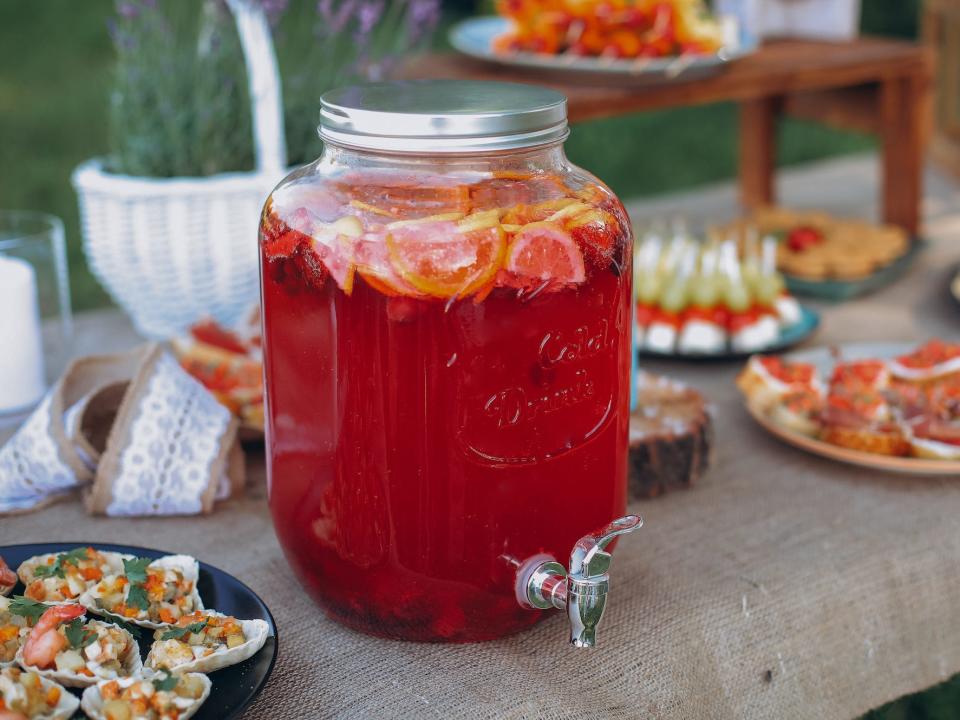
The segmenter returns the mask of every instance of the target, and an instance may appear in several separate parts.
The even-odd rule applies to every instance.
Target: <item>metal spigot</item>
[[[612,558],[606,549],[616,536],[638,530],[644,522],[638,515],[628,515],[612,522],[605,527],[580,539],[571,552],[569,572],[550,555],[538,555],[530,558],[519,567],[517,574],[517,599],[523,606],[541,609],[565,609],[570,623],[570,643],[577,647],[593,647],[596,643],[596,629],[602,619],[609,587],[609,569]]]

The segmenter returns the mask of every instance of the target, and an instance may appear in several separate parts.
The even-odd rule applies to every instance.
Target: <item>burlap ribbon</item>
[[[118,516],[203,514],[213,511],[214,502],[243,492],[244,468],[242,451],[237,440],[237,422],[229,412],[156,343],[149,343],[122,354],[87,357],[75,360],[25,423],[0,451],[0,514],[31,511],[83,489],[86,507],[91,513]]]

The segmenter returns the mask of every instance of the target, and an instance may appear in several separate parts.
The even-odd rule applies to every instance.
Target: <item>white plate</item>
[[[960,461],[940,460],[881,455],[848,449],[813,438],[784,427],[747,405],[748,412],[763,428],[784,442],[816,455],[858,466],[885,471],[918,475],[960,475]],[[874,359],[888,359],[910,352],[918,343],[856,343],[837,346],[843,360]],[[791,362],[812,363],[822,375],[829,376],[836,361],[832,348],[822,347],[785,354],[782,359]]]
[[[449,33],[449,39],[453,47],[463,54],[483,60],[505,65],[555,71],[611,74],[646,82],[665,82],[694,79],[716,73],[727,63],[755,51],[756,45],[725,46],[716,53],[707,55],[659,58],[617,59],[578,56],[569,54],[551,55],[526,52],[496,53],[493,49],[493,40],[510,29],[510,20],[497,16],[486,16],[467,19],[453,26]]]

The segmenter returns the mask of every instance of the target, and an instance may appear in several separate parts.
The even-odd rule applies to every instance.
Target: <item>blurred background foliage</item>
[[[136,88],[137,77],[116,77],[114,70],[116,56],[107,23],[118,19],[113,0],[3,0],[0,4],[0,186],[3,207],[42,210],[62,216],[67,228],[73,299],[78,310],[103,305],[109,301],[88,272],[80,248],[77,202],[68,180],[72,169],[89,157],[120,152],[109,140],[112,89],[119,87]],[[572,160],[601,176],[624,198],[668,192],[733,177],[736,167],[736,108],[729,105],[656,112],[588,123],[576,127],[567,147]],[[283,24],[301,22],[293,14],[278,26],[278,45],[288,96],[288,133],[311,138],[317,115],[316,88],[323,84],[304,80],[318,74],[331,47],[297,48]],[[786,165],[873,148],[873,139],[789,120],[782,127],[778,163]],[[250,166],[249,147],[244,143],[250,118],[228,110],[246,91],[233,70],[225,68],[225,76],[233,78],[235,95],[217,95],[218,88],[185,86],[193,95],[224,103],[214,121],[192,130],[236,155],[234,167]],[[866,32],[915,38],[920,0],[863,0],[863,27]],[[443,48],[448,25],[472,13],[491,10],[489,0],[444,0],[444,14],[433,44]],[[125,114],[126,121],[141,123],[129,136],[148,137],[152,116],[143,110],[150,97],[148,91],[138,106],[139,114]],[[196,8],[196,0],[162,0],[184,9]],[[190,68],[172,67],[168,75],[179,73],[189,77]],[[146,147],[145,151],[165,153],[163,148]],[[232,42],[228,31],[223,42]]]

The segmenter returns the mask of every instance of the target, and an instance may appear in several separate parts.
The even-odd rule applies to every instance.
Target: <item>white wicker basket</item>
[[[253,112],[256,171],[248,173],[234,173],[194,178],[144,178],[107,173],[98,158],[78,166],[71,179],[78,194],[85,254],[92,271],[113,298],[130,315],[139,333],[152,338],[168,338],[182,333],[193,323],[207,315],[226,325],[234,325],[258,298],[257,230],[259,215],[267,195],[285,174],[285,146],[279,76],[268,24],[259,4],[244,0],[228,0],[237,24],[247,68]]]

